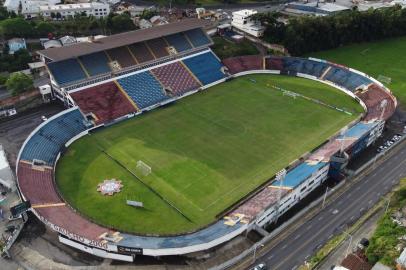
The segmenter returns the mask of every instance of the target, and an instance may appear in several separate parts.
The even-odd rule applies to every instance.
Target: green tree
[[[10,75],[6,82],[6,86],[8,91],[14,96],[22,93],[28,90],[30,90],[33,86],[33,79],[29,76],[25,74],[20,72],[17,72]]]
[[[37,35],[41,36],[45,36],[49,34],[49,33],[53,33],[55,30],[55,29],[54,25],[48,22],[40,22],[36,25],[36,29]]]
[[[1,74],[0,75],[0,85],[5,85],[6,82],[8,78],[8,76]]]
[[[123,13],[123,14],[113,16],[111,19],[111,30],[114,32],[120,32],[127,31],[135,29],[135,26],[131,18],[128,14]]]
[[[18,18],[12,18],[4,20],[0,23],[0,33],[6,37],[6,38],[17,37],[28,37],[33,36],[34,32],[34,30],[31,24],[22,18],[20,17],[16,17]]]

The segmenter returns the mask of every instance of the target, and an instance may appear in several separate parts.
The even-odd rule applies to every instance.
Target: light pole
[[[347,235],[348,237],[349,235],[350,241],[346,251],[346,256],[347,258],[352,242],[352,235],[348,233],[345,231],[342,232]]]
[[[388,198],[384,197],[384,200],[386,200],[385,212],[384,213],[386,214],[389,207],[390,202],[390,198]]]
[[[253,263],[255,263],[256,257],[256,251],[258,247],[264,247],[264,244],[258,243],[257,242],[254,246],[253,259]]]
[[[327,198],[327,194],[329,189],[328,185],[327,187],[323,198],[322,205],[322,210],[324,208],[326,199]],[[334,188],[331,188],[332,191],[334,191]]]

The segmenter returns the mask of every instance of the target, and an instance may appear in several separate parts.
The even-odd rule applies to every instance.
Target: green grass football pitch
[[[277,75],[251,75],[238,78],[180,100],[175,103],[101,130],[84,137],[72,144],[58,163],[56,173],[57,184],[61,193],[72,206],[97,223],[124,231],[143,234],[173,234],[193,231],[215,221],[218,214],[235,203],[297,158],[316,147],[362,113],[362,107],[348,96],[329,86],[309,80]],[[311,102],[302,98],[291,98],[274,89],[270,85],[278,86],[353,112],[349,115]],[[111,178],[122,180],[124,186],[121,192],[112,196],[104,196],[96,191],[98,183]],[[152,167],[152,173],[145,177],[136,167],[138,159]],[[139,210],[126,204],[126,199],[141,201],[145,207]],[[178,208],[187,218],[165,202],[160,196]],[[129,169],[147,185],[142,183],[124,168]],[[120,165],[100,150],[106,150]],[[149,187],[159,194],[152,192]]]
[[[364,43],[345,46],[336,49],[324,51],[316,53],[312,53],[307,56],[315,57],[346,65],[364,72],[376,78],[380,75],[383,75],[392,79],[392,83],[385,85],[393,92],[400,102],[402,106],[406,106],[406,37],[402,37],[374,42]]]

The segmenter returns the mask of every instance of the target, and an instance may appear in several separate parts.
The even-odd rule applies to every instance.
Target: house
[[[72,36],[65,36],[63,37],[62,37],[58,40],[61,42],[62,46],[68,46],[74,44],[78,43],[77,42],[76,38]]]
[[[60,41],[59,40],[55,40],[54,39],[46,41],[43,43],[43,47],[46,49],[53,48],[57,48],[62,47],[62,45]]]
[[[9,54],[13,54],[17,51],[21,49],[27,49],[26,44],[26,42],[24,38],[14,38],[7,41],[7,42],[9,50]]]
[[[232,13],[232,20],[231,25],[235,28],[246,33],[251,35],[255,37],[262,37],[265,29],[261,24],[261,23],[253,19],[252,18],[253,15],[257,14],[257,10],[251,10],[245,9],[243,10],[237,11]]]
[[[53,19],[55,18],[60,19],[64,19],[69,17],[73,17],[76,14],[84,14],[87,16],[93,16],[97,18],[107,17],[110,12],[110,6],[107,4],[96,2],[90,2],[92,3],[71,4],[67,4],[47,6],[40,6],[39,10],[39,14],[41,14],[44,18]]]
[[[141,30],[142,29],[150,28],[152,27],[152,23],[149,21],[145,19],[141,19],[138,24]]]
[[[150,18],[151,25],[152,24],[154,26],[162,25],[164,24],[168,24],[168,21],[164,17],[157,15],[156,15]]]

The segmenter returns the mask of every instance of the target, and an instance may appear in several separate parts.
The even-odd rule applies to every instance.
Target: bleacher
[[[347,89],[351,91],[353,91],[358,87],[362,85],[367,85],[373,82],[367,78],[343,68],[337,67],[332,67],[329,72],[328,72],[324,78],[325,79],[335,83],[346,88]]]
[[[165,41],[161,38],[158,38],[154,39],[146,41],[147,46],[150,48],[155,58],[161,58],[169,55],[169,54],[166,48],[167,48],[167,45]]]
[[[222,65],[218,59],[214,56],[212,52],[209,52],[188,58],[183,61],[186,65],[193,73],[199,80],[203,85],[211,83],[221,79],[225,77],[224,73],[221,71]]]
[[[86,78],[87,77],[85,73],[81,67],[77,59],[68,59],[62,61],[49,63],[48,68],[57,82],[61,85],[81,80]]]
[[[53,173],[51,168],[40,168],[36,169],[30,164],[20,161],[18,167],[18,174],[19,184],[20,188],[24,190],[24,195],[29,198],[30,201],[33,205],[38,204],[44,204],[61,203],[62,201],[58,196],[55,190],[53,178]]]
[[[94,76],[100,74],[106,73],[111,71],[111,70],[108,64],[109,60],[107,57],[106,53],[104,51],[91,54],[90,54],[79,57],[79,59],[82,63],[86,70],[90,76]]]
[[[120,47],[108,50],[109,51],[106,51],[112,61],[117,61],[123,69],[124,68],[129,67],[135,65],[136,63],[131,54],[127,46],[122,46],[124,47]]]
[[[57,155],[67,141],[86,129],[83,116],[77,108],[48,122],[37,131],[30,139],[21,154],[21,160],[31,161],[35,159],[43,161],[48,164],[52,164],[55,162]]]
[[[136,43],[129,46],[129,48],[139,63],[144,63],[155,59],[154,57],[148,49],[145,43],[141,42],[140,43]]]
[[[329,65],[327,63],[319,62],[311,60],[305,60],[299,72],[302,73],[314,76],[318,78],[321,76],[322,76],[323,72],[327,69]]]
[[[263,69],[263,57],[259,55],[250,55],[246,56],[242,56],[234,57],[223,60],[224,65],[226,66],[231,74],[235,74],[240,72],[254,70],[259,70]]]
[[[110,82],[95,86],[76,92],[70,94],[75,102],[85,114],[92,113],[96,116],[95,120],[96,124],[106,123],[120,117],[136,111],[136,109],[121,91],[114,82]]]
[[[152,70],[153,73],[165,87],[173,91],[175,95],[180,95],[188,91],[196,89],[200,87],[200,85],[193,77],[185,67],[179,62],[176,62],[171,64],[162,66],[158,68]]]
[[[198,47],[202,46],[207,45],[211,42],[201,28],[197,28],[185,32],[184,34],[186,35],[194,47]]]
[[[265,58],[265,68],[271,70],[276,70],[283,71],[284,67],[283,57],[271,57],[273,56]]]
[[[173,46],[177,51],[178,52],[182,52],[191,49],[192,47],[191,45],[185,37],[183,33],[176,33],[178,34],[169,35],[165,37],[165,38],[171,46]]]
[[[395,109],[395,104],[393,99],[388,92],[376,84],[370,84],[366,91],[358,91],[356,94],[364,103],[368,109],[368,112],[364,119],[365,121],[369,121],[373,119],[382,118],[386,120],[390,117]],[[384,111],[381,106],[382,100],[386,100],[386,106]]]
[[[143,72],[139,73],[123,78],[116,80],[120,85],[138,106],[138,108],[142,109],[158,103],[168,98],[165,94],[163,89],[161,85],[148,70]]]

